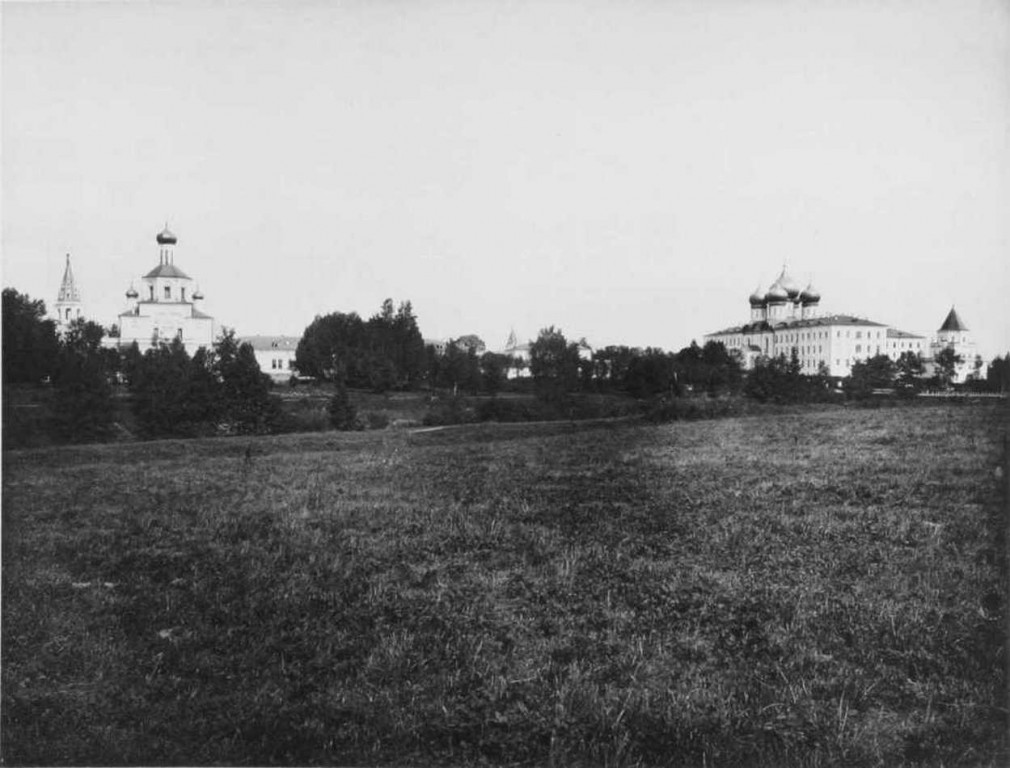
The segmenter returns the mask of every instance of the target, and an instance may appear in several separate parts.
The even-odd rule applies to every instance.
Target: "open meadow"
[[[3,456],[3,761],[7,764],[649,765],[704,766],[1005,766],[1003,503],[999,473],[1008,406],[986,403],[881,408],[799,408],[772,415],[653,426],[639,423],[480,425],[424,431],[395,430],[10,450]]]

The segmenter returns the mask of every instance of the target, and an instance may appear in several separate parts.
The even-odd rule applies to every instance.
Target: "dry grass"
[[[1004,765],[1002,548],[998,464],[1005,409],[982,405],[784,412],[777,416],[662,426],[488,425],[421,433],[326,434],[23,451],[4,455],[3,756],[6,763],[736,765]]]

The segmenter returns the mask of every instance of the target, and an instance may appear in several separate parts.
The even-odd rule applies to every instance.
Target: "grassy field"
[[[7,452],[3,469],[3,761],[8,764],[475,764],[745,766],[1005,765],[1004,596],[1000,442],[1008,421],[1005,404],[785,411],[779,415],[653,426],[622,424],[483,425],[412,433],[402,430],[56,448]]]

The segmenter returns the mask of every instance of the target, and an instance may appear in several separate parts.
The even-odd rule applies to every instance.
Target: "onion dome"
[[[765,303],[765,298],[760,290],[760,286],[758,286],[749,298],[750,305],[753,307],[761,306]]]
[[[192,297],[193,301],[202,300],[204,297],[200,291],[198,286],[194,292],[193,291]]]
[[[782,285],[780,280],[776,280],[772,285],[764,298],[766,302],[773,303],[771,302],[780,303],[786,301],[789,297],[787,290]]]
[[[169,244],[173,245],[177,243],[177,237],[168,228],[166,223],[165,227],[156,237],[157,243],[161,245]]]
[[[127,299],[131,299],[131,300],[139,298],[139,294],[134,287],[132,283],[131,284],[125,295]]]
[[[811,282],[801,293],[799,297],[802,304],[810,304],[819,302],[821,296]]]
[[[790,300],[796,300],[800,293],[800,287],[786,272],[784,267],[777,281],[786,292],[787,296]]]

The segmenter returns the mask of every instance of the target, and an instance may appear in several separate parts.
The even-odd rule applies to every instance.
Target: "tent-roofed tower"
[[[143,350],[179,337],[190,354],[200,347],[209,347],[213,342],[213,318],[197,309],[196,303],[203,298],[191,277],[175,265],[175,247],[179,239],[166,227],[155,237],[159,252],[159,264],[142,276],[140,291],[136,290],[132,285],[125,295],[130,303],[126,312],[120,315],[120,346],[127,346],[135,342]]]
[[[969,330],[965,323],[961,319],[957,313],[955,308],[952,306],[942,325],[938,330],[938,333],[965,332]]]
[[[963,382],[972,369],[974,360],[977,353],[967,325],[958,314],[953,305],[941,325],[931,346],[931,356],[934,360],[938,354],[945,349],[952,349],[961,359],[955,370],[955,382]]]
[[[63,329],[75,320],[83,317],[83,306],[78,288],[75,281],[71,265],[70,254],[66,254],[65,269],[53,311],[58,329]]]

